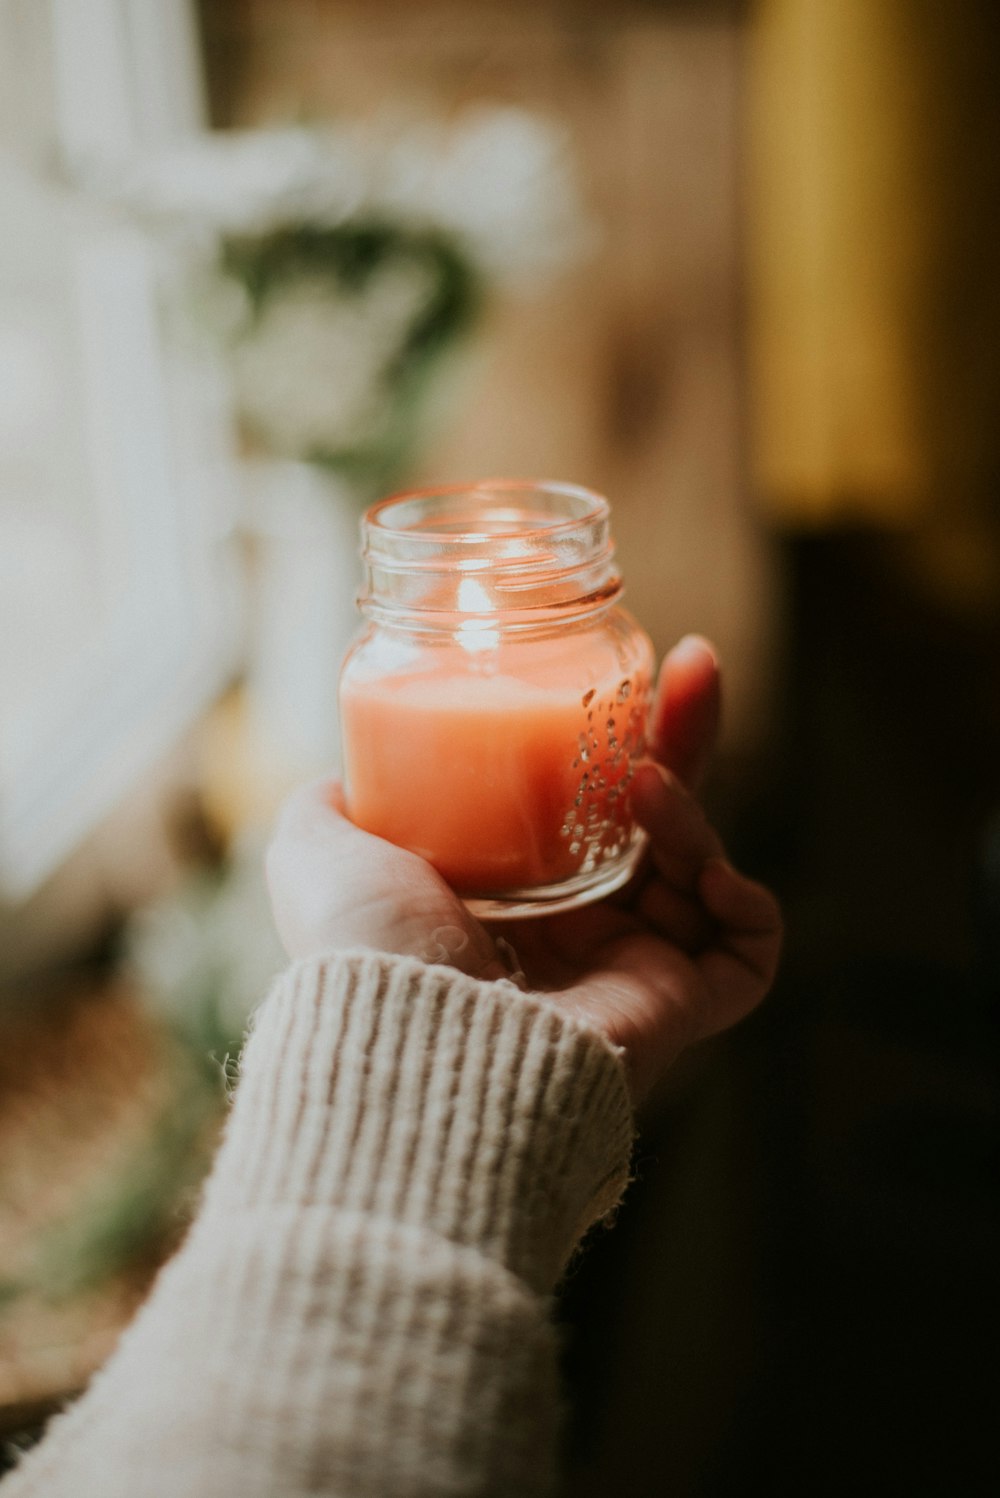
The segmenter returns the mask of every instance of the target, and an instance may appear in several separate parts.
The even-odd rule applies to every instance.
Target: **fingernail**
[[[714,645],[702,635],[695,633],[688,633],[673,648],[670,653],[673,658],[691,661],[706,655],[710,658],[716,668],[720,668],[720,658]]]

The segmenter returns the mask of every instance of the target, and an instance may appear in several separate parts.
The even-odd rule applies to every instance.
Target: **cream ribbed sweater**
[[[626,1178],[632,1124],[620,1059],[602,1039],[507,983],[478,983],[448,968],[356,951],[294,965],[280,980],[256,1017],[227,1131],[191,1232],[93,1385],[0,1487],[0,1498],[291,1498],[311,1493],[357,1498],[543,1494],[551,1491],[558,1407],[555,1335],[548,1318],[548,1295],[583,1231],[618,1200]]]

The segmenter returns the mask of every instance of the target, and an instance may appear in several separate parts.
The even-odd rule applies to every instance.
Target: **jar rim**
[[[372,506],[362,521],[362,552],[367,582],[358,602],[367,617],[447,622],[456,617],[506,618],[524,625],[605,607],[621,594],[621,581],[615,567],[609,502],[591,489],[559,481],[495,478],[468,483],[415,489],[392,495]]]
[[[511,523],[504,535],[528,535],[539,540],[564,534],[606,519],[610,513],[610,504],[598,491],[567,481],[526,478],[492,478],[462,483],[421,487],[399,491],[380,500],[367,510],[363,521],[369,537],[385,541],[404,540],[410,544],[470,546],[483,543],[483,529],[457,530],[444,524],[423,523],[391,524],[393,512],[414,510],[439,500],[445,509],[459,500],[482,501],[500,511],[498,502],[505,498],[510,500]],[[543,503],[561,499],[576,507],[574,512],[560,515],[553,509],[552,519],[536,510],[533,515],[528,507],[532,498]]]

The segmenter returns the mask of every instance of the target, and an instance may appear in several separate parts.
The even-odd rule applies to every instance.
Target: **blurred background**
[[[570,1400],[567,1492],[690,1495],[995,1492],[996,1029],[1000,974],[1000,109],[995,74],[1000,16],[990,0],[620,0],[0,0],[0,1423],[24,1439],[102,1360],[186,1223],[221,1119],[245,1018],[282,962],[267,921],[259,858],[274,808],[290,784],[337,761],[336,670],[353,625],[358,515],[390,486],[510,474],[582,481],[610,496],[629,603],[662,650],[690,629],[715,639],[727,673],[727,722],[707,800],[737,859],[779,891],[788,913],[787,955],[775,995],[751,1022],[683,1059],[644,1130],[634,1184],[614,1235],[599,1235],[560,1296]]]

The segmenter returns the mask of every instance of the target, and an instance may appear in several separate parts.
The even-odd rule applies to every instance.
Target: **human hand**
[[[480,979],[510,976],[498,939],[514,950],[528,986],[623,1049],[634,1102],[642,1102],[683,1047],[734,1024],[764,997],[775,973],[780,943],[780,912],[770,892],[734,871],[693,795],[714,742],[719,716],[719,670],[710,646],[688,636],[664,660],[653,710],[649,760],[637,769],[632,788],[634,814],[650,834],[650,845],[637,875],[616,896],[577,910],[521,922],[484,926],[424,860],[359,830],[344,817],[340,789],[334,782],[306,787],[287,802],[268,855],[268,876],[279,934],[293,959],[355,945],[447,964]]]

